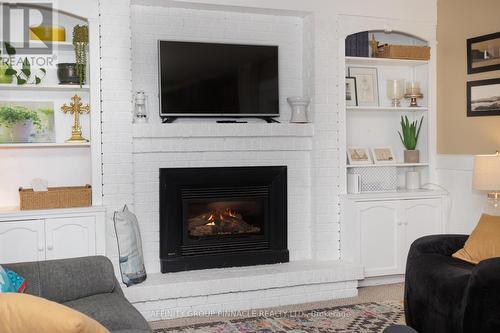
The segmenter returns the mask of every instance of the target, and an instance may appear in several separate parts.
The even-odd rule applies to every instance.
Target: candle
[[[387,96],[392,102],[392,106],[395,107],[399,107],[400,105],[400,100],[403,96],[404,82],[404,80],[388,80],[387,83]]]
[[[415,95],[419,95],[420,93],[420,83],[416,81],[410,81],[412,82],[408,82],[406,88],[406,94]]]

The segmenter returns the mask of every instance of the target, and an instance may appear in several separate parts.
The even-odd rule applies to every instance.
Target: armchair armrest
[[[462,248],[468,238],[468,235],[432,235],[428,236],[422,237],[413,242],[409,250],[408,259],[424,254],[437,254],[447,256],[451,256],[455,252]]]
[[[500,257],[498,258],[493,258],[482,261],[475,267],[470,278],[468,289],[466,295],[466,303],[464,314],[464,333],[491,333],[500,331]]]

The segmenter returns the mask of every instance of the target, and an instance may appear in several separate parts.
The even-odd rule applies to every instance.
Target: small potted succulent
[[[20,106],[2,106],[0,109],[0,127],[4,127],[9,130],[10,138],[12,143],[25,143],[29,142],[29,138],[34,126],[37,130],[41,130],[41,120],[36,112]]]
[[[400,138],[403,144],[406,149],[404,152],[404,163],[419,163],[420,157],[419,150],[415,150],[418,142],[419,136],[423,121],[423,115],[419,123],[417,119],[416,121],[410,122],[407,116],[401,116],[401,124],[402,132],[398,132]]]

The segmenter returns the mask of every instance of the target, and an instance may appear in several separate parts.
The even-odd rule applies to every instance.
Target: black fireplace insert
[[[287,174],[286,165],[265,167],[178,168],[160,169],[160,257],[162,273],[200,269],[277,263],[289,261],[287,246]]]

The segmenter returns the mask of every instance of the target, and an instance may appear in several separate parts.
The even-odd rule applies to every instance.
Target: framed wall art
[[[369,151],[367,148],[359,147],[348,147],[347,151],[348,159],[348,163],[351,165],[360,165],[373,164],[370,156]]]
[[[361,67],[349,67],[349,76],[356,78],[356,92],[358,104],[360,106],[378,106],[379,104],[378,81],[377,68]]]
[[[472,38],[467,40],[467,62],[468,74],[471,74],[496,70],[500,70],[500,32],[490,34]]]
[[[0,101],[0,144],[27,143],[51,143],[55,142],[54,110],[54,106],[53,102],[36,101],[37,102],[17,101]]]
[[[375,165],[376,164],[392,164],[396,163],[395,157],[393,151],[391,147],[375,147],[377,148],[372,148],[372,153]]]
[[[489,79],[487,80],[471,81],[467,83],[467,117],[482,116],[495,116],[500,115],[500,79]]]
[[[356,106],[358,105],[356,89],[356,78],[354,77],[346,77],[346,82],[345,86],[346,92],[346,105],[349,106]]]

